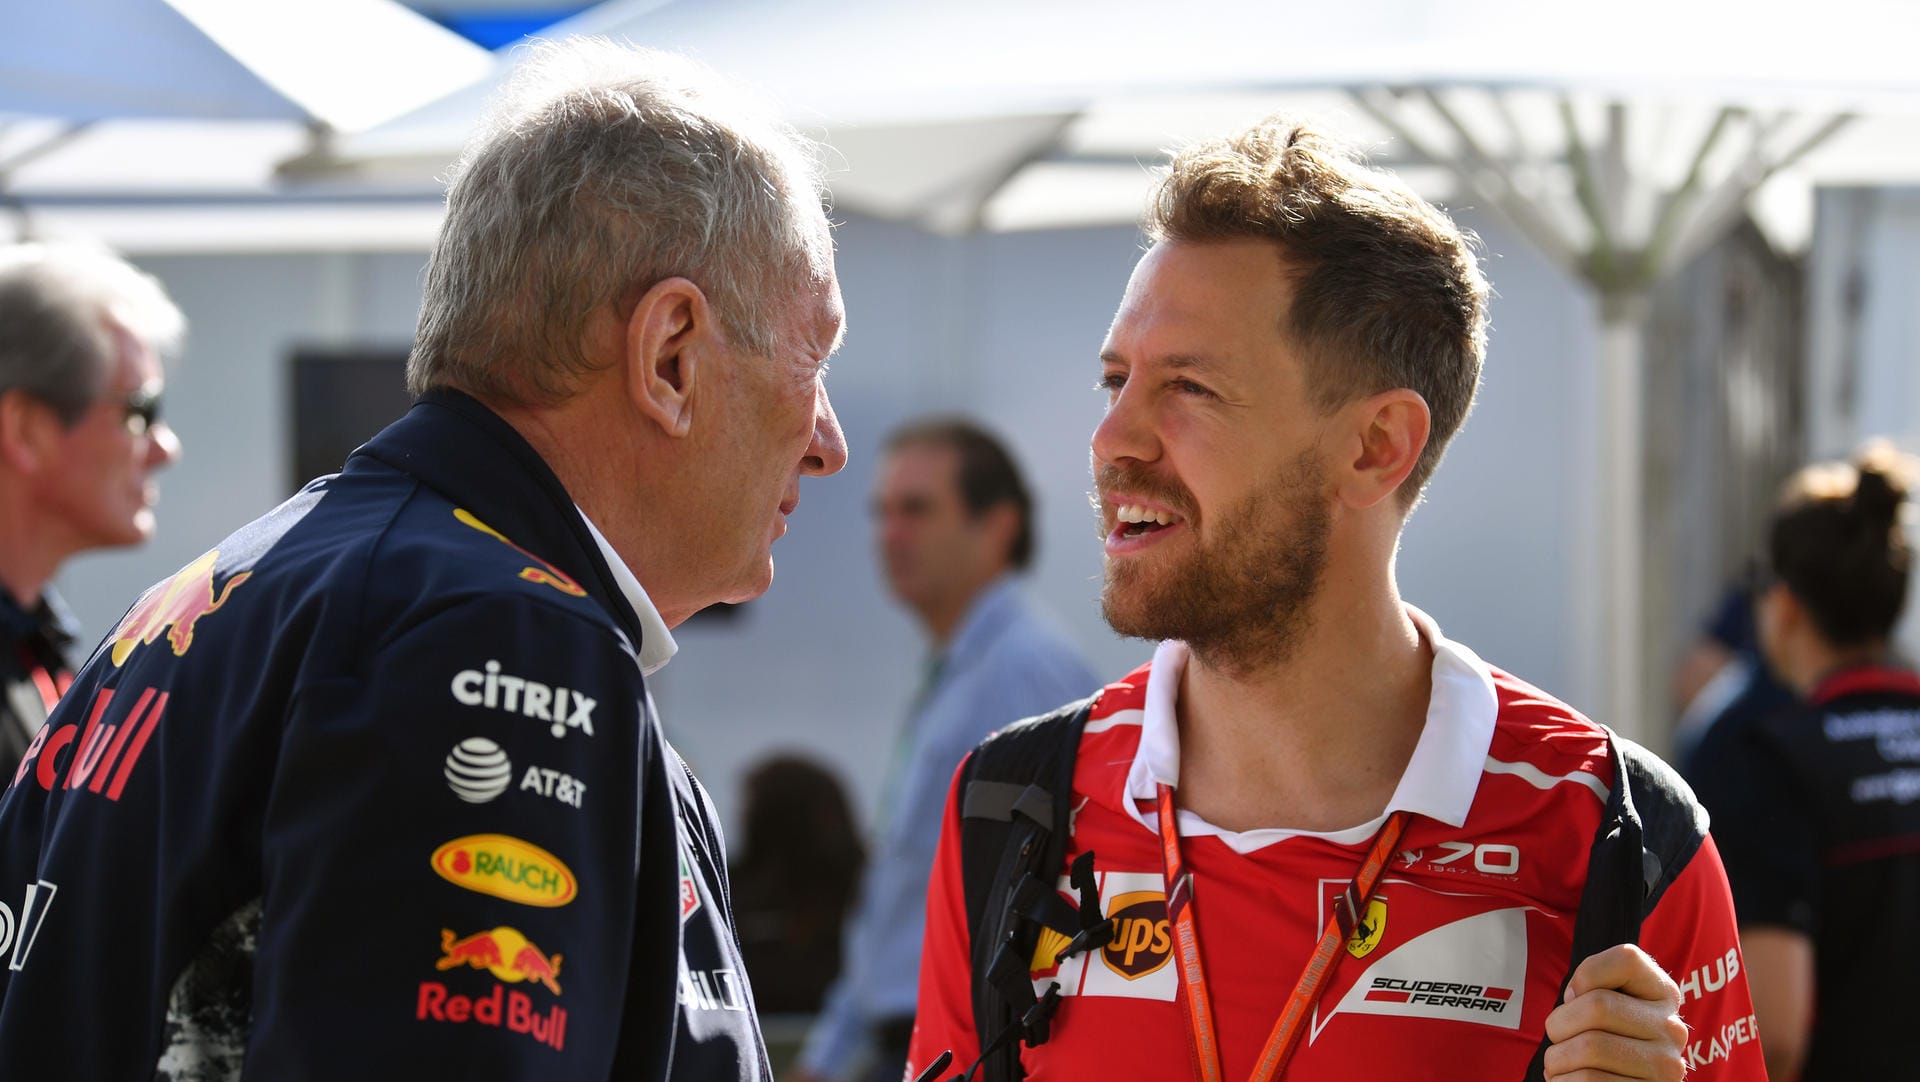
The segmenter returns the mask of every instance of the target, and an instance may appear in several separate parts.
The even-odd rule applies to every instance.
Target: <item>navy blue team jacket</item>
[[[642,631],[570,498],[544,462],[510,427],[470,397],[436,391],[324,478],[147,592],[89,660],[0,797],[0,1079],[309,1079],[770,1079],[729,914],[721,843],[706,796],[658,730],[635,657]]]

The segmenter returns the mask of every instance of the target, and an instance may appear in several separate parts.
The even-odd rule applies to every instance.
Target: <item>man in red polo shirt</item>
[[[1109,410],[1091,440],[1106,558],[1104,613],[1117,632],[1161,642],[1151,663],[1103,690],[1093,704],[1078,745],[1065,862],[1090,852],[1100,915],[1115,922],[1110,942],[1074,951],[1066,934],[1042,933],[1029,965],[1036,993],[1059,995],[1046,1040],[1019,1053],[1029,1079],[1159,1078],[1324,1080],[1521,1079],[1548,1035],[1542,1078],[1764,1079],[1725,875],[1709,837],[1672,862],[1633,947],[1598,953],[1579,965],[1562,1006],[1591,844],[1623,767],[1602,728],[1546,694],[1490,666],[1399,597],[1393,563],[1405,519],[1474,398],[1484,346],[1487,287],[1465,238],[1442,213],[1305,126],[1273,120],[1178,155],[1148,212],[1150,249],[1135,270],[1100,357]],[[957,1072],[979,1055],[960,842],[963,808],[956,788],[932,884],[912,1069],[952,1049]],[[1697,808],[1680,787],[1677,806],[1690,826]],[[1670,1015],[1675,1003],[1691,1032],[1682,1039]]]

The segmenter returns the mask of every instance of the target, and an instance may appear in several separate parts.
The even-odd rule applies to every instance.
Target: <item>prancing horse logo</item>
[[[1355,958],[1363,958],[1373,951],[1383,937],[1387,919],[1387,901],[1382,898],[1374,898],[1369,901],[1364,917],[1357,922],[1346,943],[1347,952]]]

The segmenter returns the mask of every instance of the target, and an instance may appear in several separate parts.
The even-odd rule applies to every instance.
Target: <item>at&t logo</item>
[[[512,782],[513,768],[509,757],[494,741],[480,737],[472,737],[462,741],[448,754],[443,772],[450,788],[460,799],[469,803],[487,803],[500,796]]]

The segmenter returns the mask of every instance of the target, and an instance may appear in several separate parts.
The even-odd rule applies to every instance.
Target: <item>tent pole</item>
[[[1645,534],[1643,424],[1645,333],[1652,303],[1644,290],[1602,292],[1600,341],[1602,420],[1600,431],[1603,523],[1601,572],[1605,599],[1602,611],[1603,685],[1596,718],[1633,740],[1651,744],[1657,735],[1645,673],[1643,622],[1644,573],[1642,548]]]

